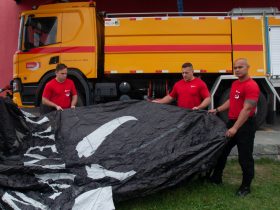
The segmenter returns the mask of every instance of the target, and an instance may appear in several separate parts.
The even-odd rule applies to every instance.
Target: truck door
[[[56,65],[59,61],[61,42],[61,14],[46,14],[42,15],[36,14],[29,14],[25,15],[23,21],[20,23],[22,24],[21,29],[22,30],[19,42],[19,50],[15,56],[15,65],[17,77],[21,80],[22,84],[22,101],[23,105],[31,105],[34,103],[34,99],[38,83],[45,73],[50,70],[55,69]]]
[[[247,58],[250,64],[250,76],[266,76],[266,64],[265,43],[265,39],[264,22],[262,16],[243,16],[237,17],[233,16],[232,19],[232,33],[233,55],[233,60],[236,60],[238,58]]]
[[[270,47],[270,57],[271,75],[274,76],[280,76],[280,26],[273,26],[269,28],[269,39]]]
[[[61,49],[62,47],[61,56],[61,62],[66,64],[69,69],[75,69],[81,71],[88,78],[97,78],[97,52],[97,38],[95,12],[92,8],[80,8],[78,9],[72,9],[62,14],[62,42]]]

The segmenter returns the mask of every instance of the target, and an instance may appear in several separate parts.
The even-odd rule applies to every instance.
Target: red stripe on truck
[[[233,51],[263,51],[263,46],[261,45],[209,45],[131,45],[127,46],[105,46],[105,52],[107,53],[111,53],[132,52],[173,52],[183,51],[198,52],[231,52],[233,46]]]
[[[135,52],[154,51],[181,51],[219,51],[217,52],[223,51],[230,52],[231,50],[231,45],[132,45],[128,46],[105,46],[105,52]]]
[[[233,45],[233,50],[236,51],[263,51],[263,45]]]
[[[18,54],[38,54],[55,53],[86,53],[95,52],[95,46],[75,46],[71,47],[43,47],[30,49],[29,51],[23,52],[18,52]]]
[[[105,46],[105,53],[138,52],[172,52],[172,51],[176,52],[180,51],[201,52],[231,52],[233,46],[233,51],[263,51],[263,45],[232,45],[234,46],[228,45],[131,45],[127,46]],[[30,50],[25,52],[19,51],[16,53],[21,54],[35,54],[58,53],[88,53],[95,52],[95,46],[74,46],[72,47],[43,47],[30,49]]]

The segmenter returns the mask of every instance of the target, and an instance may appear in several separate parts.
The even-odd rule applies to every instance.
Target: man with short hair
[[[59,110],[63,111],[63,109],[71,108],[75,108],[75,107],[77,103],[77,98],[78,98],[76,89],[74,84],[73,81],[67,78],[67,66],[64,64],[57,64],[55,72],[56,76],[56,77],[47,83],[44,89],[42,97],[42,104],[47,106],[53,110]]]
[[[226,164],[227,158],[234,146],[237,145],[240,165],[243,173],[242,183],[239,189],[237,190],[236,195],[241,196],[245,196],[251,192],[250,187],[254,174],[254,169],[253,148],[256,129],[255,118],[255,112],[260,92],[258,85],[248,74],[249,66],[247,59],[243,58],[239,58],[234,63],[234,71],[238,79],[232,83],[229,99],[222,105],[214,109],[208,111],[215,114],[229,109],[228,116],[229,120],[227,124],[228,129],[225,135],[230,138],[224,149],[224,150],[219,159],[212,175],[210,178],[211,182],[218,184],[222,183],[222,175]]]
[[[182,66],[182,75],[183,79],[175,83],[174,87],[170,94],[161,99],[151,101],[154,102],[159,103],[166,104],[170,103],[176,99],[177,99],[177,104],[179,107],[186,108],[194,110],[204,109],[205,108],[209,105],[211,100],[210,98],[210,94],[206,84],[200,79],[194,76],[194,74],[193,67],[191,63],[184,63]]]

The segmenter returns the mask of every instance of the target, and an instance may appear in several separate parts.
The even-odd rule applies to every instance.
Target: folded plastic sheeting
[[[33,117],[25,113],[25,124],[29,129],[29,134],[23,138],[21,146],[17,154],[4,155],[1,160],[0,169],[1,173],[0,180],[0,200],[2,205],[7,208],[18,209],[92,209],[105,210],[114,209],[113,200],[117,201],[150,194],[175,185],[195,175],[206,171],[213,167],[226,142],[224,136],[226,128],[223,122],[213,115],[209,115],[204,111],[194,111],[183,109],[173,106],[140,101],[129,101],[125,102],[116,102],[53,112],[41,117]],[[24,125],[15,122],[12,127],[17,130],[24,130]],[[7,131],[0,127],[2,136]],[[13,119],[18,116],[7,114]],[[7,108],[7,113],[11,113]]]

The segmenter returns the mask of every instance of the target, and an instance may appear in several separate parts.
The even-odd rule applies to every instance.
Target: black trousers
[[[215,167],[213,174],[214,177],[219,177],[221,178],[226,164],[227,158],[231,151],[234,146],[237,145],[238,153],[238,158],[243,174],[242,186],[250,186],[251,182],[254,177],[254,167],[253,150],[256,127],[255,117],[250,117],[238,130],[234,137],[229,140],[224,149],[221,155],[218,160],[217,164]],[[227,124],[227,128],[231,128],[234,124],[236,120],[230,120]]]

